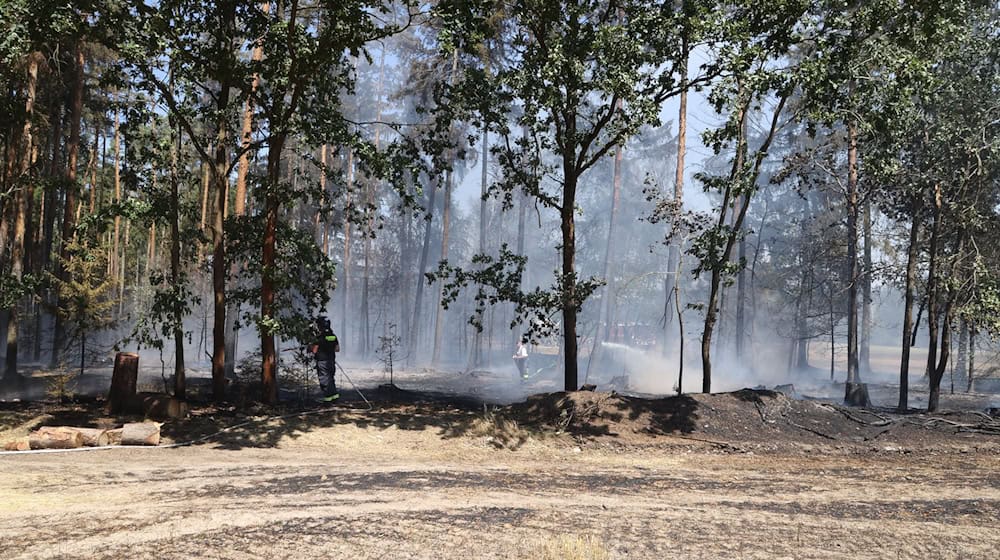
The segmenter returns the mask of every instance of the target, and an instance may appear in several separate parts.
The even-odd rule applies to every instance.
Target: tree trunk
[[[735,355],[738,363],[742,363],[746,328],[746,315],[745,311],[746,301],[746,264],[740,264],[737,280],[736,311],[734,337]],[[741,263],[746,263],[746,229],[745,225],[738,232],[739,237],[738,254],[738,261]],[[741,207],[744,205],[749,205],[749,197],[744,197],[741,202]]]
[[[612,301],[615,297],[615,286],[612,271],[612,266],[616,256],[615,249],[614,236],[616,227],[621,188],[621,166],[623,154],[621,146],[616,146],[614,158],[613,175],[610,213],[605,256],[603,266],[603,275],[606,283],[604,289],[604,303],[600,311],[598,324],[588,362],[585,381],[589,379],[591,371],[601,353],[600,342],[607,342],[611,327],[613,305]],[[615,110],[621,110],[621,100]]]
[[[911,347],[910,332],[912,328],[913,318],[912,312],[916,279],[919,224],[920,220],[914,210],[910,229],[904,293],[904,313],[902,331],[902,351],[900,369],[898,410],[902,413],[908,409],[908,386],[910,353]]]
[[[848,289],[847,312],[848,327],[847,338],[847,391],[852,391],[852,385],[861,383],[858,368],[858,265],[857,261],[858,215],[858,177],[856,124],[852,121],[848,123],[848,170],[847,193],[847,253]]]
[[[940,224],[942,219],[941,212],[941,194],[940,185],[934,185],[934,205],[930,243],[927,288],[928,331],[929,337],[928,353],[925,374],[929,379],[931,393],[928,402],[928,411],[936,410],[936,402],[937,396],[934,390],[933,376],[937,366],[938,327],[939,323],[937,298],[938,294],[937,285],[937,256],[939,240]],[[930,408],[932,398],[934,402],[934,408]]]
[[[871,203],[867,199],[863,208],[863,243],[862,300],[862,315],[859,356],[860,361],[859,371],[866,374],[871,372],[870,348],[871,344],[872,316],[872,230]]]
[[[215,160],[213,169],[216,203],[213,212],[214,245],[212,267],[214,313],[213,318],[213,339],[212,372],[213,400],[220,403],[225,397],[225,379],[226,297],[226,283],[227,269],[225,263],[225,243],[224,222],[228,191],[228,173],[227,146],[229,135],[226,111],[229,101],[231,86],[228,76],[221,76],[217,103],[218,117],[215,133]],[[236,8],[234,3],[226,2],[220,4],[218,8],[220,29],[218,39],[220,53],[228,59],[232,55],[231,51],[235,30]]]
[[[170,260],[171,264],[171,282],[176,294],[181,294],[180,206],[178,167],[178,159],[181,148],[182,136],[179,126],[176,131],[176,139],[171,151],[170,185],[171,191],[171,218],[170,222],[171,236]],[[176,322],[173,329],[175,358],[174,377],[174,396],[182,400],[186,399],[186,386],[184,348],[184,333],[181,310],[177,309],[172,319]],[[180,306],[180,301],[173,304]]]
[[[723,268],[729,260],[731,251],[735,240],[733,236],[729,235],[725,243],[724,250],[717,263],[712,263],[711,271],[709,296],[706,307],[702,338],[701,352],[703,371],[702,393],[711,393],[712,366],[711,361],[711,345],[719,311],[717,305],[722,280]],[[748,105],[740,106],[737,144],[736,153],[730,175],[730,180],[725,188],[717,222],[717,227],[721,233],[727,217],[729,205],[733,195],[732,186],[741,171],[745,158],[746,150],[745,123]]]
[[[362,291],[362,337],[361,352],[364,357],[369,357],[373,348],[369,297],[370,293],[371,271],[374,259],[372,257],[372,240],[375,234],[374,225],[376,210],[375,200],[378,183],[370,179],[366,184],[366,211],[368,215],[364,248],[364,258],[365,264]],[[385,58],[385,46],[383,45],[380,56],[379,69],[379,76],[376,86],[376,122],[381,121],[382,113],[382,94],[384,78]],[[375,130],[374,145],[376,153],[380,150],[381,127],[376,126]]]
[[[410,307],[413,301],[410,291],[412,279],[410,275],[413,267],[412,248],[412,215],[409,211],[401,213],[400,246],[401,250],[400,261],[400,271],[398,328],[397,333],[402,341],[409,341],[409,321],[412,311]],[[412,193],[413,185],[413,179],[411,174],[407,173],[404,178],[407,194]]]
[[[683,207],[683,189],[685,168],[688,90],[687,82],[688,64],[688,40],[685,32],[682,36],[682,54],[683,58],[680,65],[681,79],[679,101],[677,146],[674,193],[673,201],[674,205],[672,217],[667,235],[668,245],[668,265],[664,283],[665,292],[663,352],[665,356],[669,351],[670,299],[679,294],[680,272],[681,245],[675,238]],[[683,332],[678,330],[678,339],[683,338]],[[682,1],[681,6],[683,10],[686,3]]]
[[[285,138],[282,134],[271,138],[268,154],[268,181],[270,186],[266,200],[265,224],[262,257],[261,317],[262,321],[261,336],[263,401],[268,404],[276,404],[278,400],[278,391],[276,366],[277,360],[274,333],[267,328],[274,318],[274,299],[275,249],[279,204],[277,194],[279,187],[281,154]]]
[[[829,301],[829,325],[830,359],[830,379],[831,383],[835,381],[835,360],[836,346],[835,325],[836,327],[834,300],[833,297],[832,288],[831,286]]]
[[[947,367],[951,349],[952,322],[955,298],[955,287],[949,287],[946,292],[947,298],[941,327],[941,342],[939,359],[930,376],[930,382],[928,404],[928,412],[935,412],[939,404],[941,382]],[[952,257],[950,276],[957,279],[959,272],[959,264],[963,256],[964,242],[964,234],[960,232],[956,251]],[[941,198],[940,186],[938,186],[935,193],[937,210],[940,214]]]
[[[349,340],[349,314],[351,310],[351,271],[352,267],[351,246],[351,215],[353,211],[352,203],[354,176],[353,148],[349,147],[347,161],[347,180],[344,231],[343,264],[343,291],[341,317],[342,321],[341,336],[344,340]]]
[[[452,184],[453,175],[451,170],[445,172],[445,187],[442,216],[441,261],[447,261],[449,252],[450,232],[450,215]],[[436,366],[440,365],[442,337],[443,309],[442,305],[443,291],[443,282],[439,281],[436,306],[436,314],[432,358],[432,364]]]
[[[77,204],[77,164],[80,141],[83,104],[84,72],[85,60],[82,48],[82,43],[78,41],[75,48],[76,69],[70,107],[70,134],[67,144],[66,188],[60,254],[60,263],[57,269],[57,275],[62,280],[67,280],[64,263],[68,261],[68,243],[74,235],[76,227],[75,212]],[[51,367],[58,366],[60,342],[67,339],[62,317],[57,312],[55,321]],[[63,303],[57,299],[57,307]]]
[[[20,282],[23,278],[25,258],[26,217],[29,205],[29,192],[28,185],[32,180],[29,176],[33,146],[33,112],[36,96],[38,70],[41,54],[33,51],[28,57],[28,63],[25,90],[25,111],[24,122],[21,134],[21,148],[19,173],[15,181],[13,241],[10,253],[10,273],[15,281]],[[19,333],[19,318],[21,302],[17,300],[9,309],[6,337],[5,369],[3,378],[5,383],[15,383],[19,380],[18,367]]]
[[[246,100],[242,117],[240,138],[241,150],[237,168],[237,177],[233,205],[233,215],[239,217],[244,216],[246,212],[246,204],[248,192],[247,185],[247,179],[250,167],[250,146],[252,142],[253,126],[254,102],[260,81],[259,76],[255,71],[252,79],[250,92]],[[238,335],[237,328],[237,317],[239,310],[237,306],[231,303],[226,311],[225,338],[224,343],[225,349],[224,376],[232,380],[235,376],[235,360]],[[262,40],[257,40],[254,45],[251,56],[251,62],[256,63],[262,60],[263,52]],[[269,2],[261,2],[261,12],[268,15],[270,7]],[[237,271],[237,264],[233,262],[230,272],[233,276]],[[202,204],[208,203],[206,198]]]
[[[115,200],[116,204],[121,202],[120,171],[120,112],[116,109],[115,113],[113,133],[114,166],[113,185]],[[111,269],[110,273],[113,278],[117,278],[119,264],[118,260],[119,248],[120,223],[121,219],[120,215],[116,212],[114,219],[113,239],[111,255]]]
[[[963,318],[959,318],[959,328],[958,347],[956,365],[952,375],[953,379],[957,376],[959,383],[965,382],[967,386],[968,338],[969,330],[967,321]],[[954,381],[952,384],[952,393],[954,393]]]
[[[527,207],[528,203],[527,196],[523,191],[518,193],[518,217],[517,228],[516,251],[519,256],[525,256],[526,219]],[[511,348],[516,348],[518,343],[525,335],[522,325],[520,329],[512,330],[511,337]],[[527,264],[520,280],[520,284],[519,288],[523,290],[528,274]],[[489,341],[490,352],[492,355],[492,340]]]
[[[975,375],[975,348],[976,350],[975,341],[977,330],[974,325],[970,327],[969,336],[968,365],[968,383],[966,388],[966,392],[971,392],[973,388],[973,384]]]
[[[432,228],[432,217],[435,210],[435,203],[437,187],[436,181],[432,179],[428,196],[427,216],[425,218],[425,224],[422,251],[418,267],[418,272],[416,284],[416,294],[408,345],[408,361],[412,362],[417,359],[419,353],[417,347],[421,324],[420,317],[422,310],[423,291],[425,280],[424,276],[426,271]]]
[[[479,241],[479,253],[485,255],[487,250],[486,242],[488,227],[488,203],[487,199],[488,189],[488,128],[484,127],[482,132],[481,171],[480,216]],[[480,329],[475,329],[471,363],[472,368],[480,367],[483,363],[483,337]],[[489,57],[484,55],[484,62],[489,69]],[[490,326],[492,331],[492,320]]]
[[[796,313],[795,328],[796,336],[795,343],[796,353],[794,362],[797,370],[804,371],[809,368],[808,356],[808,343],[810,336],[808,329],[808,293],[812,288],[811,282],[812,270],[811,264],[800,260],[802,264],[802,277],[798,295],[796,299]]]
[[[562,241],[562,266],[560,282],[562,294],[562,304],[564,347],[564,391],[574,391],[578,390],[577,335],[577,317],[580,304],[577,300],[576,286],[577,278],[575,267],[576,246],[575,233],[575,203],[577,183],[577,177],[572,153],[564,153],[564,183],[562,204],[560,209]]]

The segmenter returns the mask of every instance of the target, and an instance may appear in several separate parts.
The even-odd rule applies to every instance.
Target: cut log
[[[160,437],[160,428],[161,424],[156,422],[143,422],[139,423],[128,423],[123,426],[121,437],[121,445],[149,445],[154,446],[159,445]]]
[[[116,354],[111,386],[108,399],[109,412],[113,414],[121,413],[128,399],[135,396],[136,392],[139,360],[138,354],[121,352]]]
[[[82,439],[82,445],[90,447],[104,446],[109,444],[109,438],[105,430],[93,428],[63,427],[48,427],[40,427],[36,432],[39,435],[44,435],[50,433],[67,430],[74,430],[80,432]]]
[[[94,428],[78,428],[78,429],[83,437],[83,446],[94,447],[109,445],[110,439],[106,430]]]
[[[4,451],[26,451],[30,449],[29,437],[25,436],[8,442],[4,445]]]
[[[111,429],[106,431],[108,438],[108,445],[121,445],[123,428],[118,428],[116,429]]]
[[[44,427],[29,435],[29,443],[30,449],[67,449],[78,448],[83,445],[83,436],[76,428],[56,427]]]

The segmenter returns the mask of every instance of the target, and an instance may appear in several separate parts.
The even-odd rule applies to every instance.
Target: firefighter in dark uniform
[[[339,338],[333,333],[329,319],[323,315],[316,319],[317,340],[311,349],[316,358],[318,378],[323,395],[321,401],[326,402],[333,402],[340,397],[335,385],[336,353],[340,351]]]

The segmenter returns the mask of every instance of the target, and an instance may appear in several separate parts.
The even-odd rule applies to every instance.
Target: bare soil
[[[86,452],[0,455],[0,558],[290,558],[482,558],[537,559],[555,537],[588,537],[586,550],[576,558],[768,558],[996,558],[1000,542],[1000,420],[974,407],[933,415],[847,408],[825,401],[791,399],[780,393],[756,390],[654,399],[600,392],[540,393],[506,406],[456,396],[385,389],[367,392],[372,408],[352,392],[336,407],[284,405],[276,408],[195,405],[189,418],[164,423],[165,444],[197,442],[174,448],[112,448]],[[0,443],[42,425],[108,426],[139,419],[106,416],[99,398],[75,403],[0,403]]]

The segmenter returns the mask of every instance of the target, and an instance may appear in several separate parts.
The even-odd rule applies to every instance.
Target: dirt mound
[[[845,407],[823,401],[795,400],[775,391],[744,389],[730,393],[685,395],[656,399],[648,399],[612,393],[594,392],[555,393],[535,395],[505,409],[503,413],[523,426],[570,434],[583,438],[612,438],[624,444],[648,443],[661,436],[711,442],[723,447],[742,449],[764,449],[781,447],[819,445],[903,452],[914,449],[960,449],[970,447],[1000,448],[1000,421],[981,413],[904,414]]]

